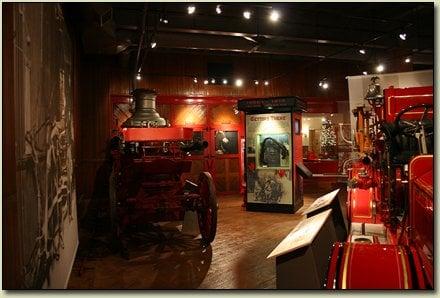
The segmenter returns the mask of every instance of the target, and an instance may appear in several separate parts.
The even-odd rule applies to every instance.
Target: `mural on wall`
[[[20,223],[19,231],[23,264],[23,287],[34,289],[45,287],[63,287],[69,273],[68,266],[73,258],[77,242],[75,188],[73,171],[74,165],[73,142],[72,89],[71,41],[66,29],[62,12],[58,4],[43,4],[16,4],[14,12],[14,20],[16,31],[14,42],[15,47],[14,74],[16,82],[21,82],[15,86],[15,112],[17,171],[17,192],[22,212],[18,215]]]

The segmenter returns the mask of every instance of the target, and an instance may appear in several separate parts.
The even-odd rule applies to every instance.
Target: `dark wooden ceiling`
[[[75,3],[65,4],[65,8],[79,30],[85,52],[91,54],[124,55],[129,57],[130,61],[134,61],[146,51],[204,51],[219,53],[245,53],[251,55],[270,55],[306,58],[336,59],[357,62],[375,63],[379,59],[399,55],[403,57],[411,55],[413,64],[433,65],[434,39],[434,3],[415,2],[411,3],[227,3],[194,3],[196,10],[191,16],[187,12],[188,3],[153,3]],[[281,17],[277,23],[270,22],[267,17],[272,8],[280,11]],[[252,12],[252,18],[247,20],[241,15],[245,9]],[[408,35],[404,42],[398,37],[403,31]],[[221,5],[222,13],[216,14],[216,5]],[[151,41],[157,42],[156,48],[150,49]],[[366,50],[365,56],[358,52],[362,47]],[[137,55],[142,38],[142,51]],[[146,32],[141,39],[143,28]]]

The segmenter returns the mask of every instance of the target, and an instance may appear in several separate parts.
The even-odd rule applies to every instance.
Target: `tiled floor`
[[[130,246],[130,259],[126,260],[118,255],[110,252],[105,244],[94,244],[94,250],[86,250],[84,243],[74,266],[68,288],[75,289],[239,289],[254,289],[275,288],[275,260],[265,258],[302,218],[301,210],[295,214],[288,214],[257,212],[247,212],[241,207],[242,201],[241,196],[221,196],[219,200],[219,207],[217,234],[213,244],[205,249],[201,247],[198,240],[192,237],[183,235],[176,229],[176,225],[182,223],[169,223],[162,227],[167,239],[160,239],[154,232],[148,232],[132,240]],[[307,208],[318,195],[305,196],[303,208]]]

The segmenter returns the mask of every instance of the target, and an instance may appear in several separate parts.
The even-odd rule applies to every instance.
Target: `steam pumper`
[[[192,129],[186,128],[171,127],[167,120],[159,116],[155,108],[156,93],[152,90],[142,89],[135,89],[133,93],[135,109],[131,118],[127,119],[122,126],[122,139],[117,137],[113,139],[111,152],[113,163],[113,169],[110,179],[110,194],[112,223],[118,238],[122,243],[125,250],[125,238],[131,226],[164,221],[182,220],[186,211],[196,211],[198,223],[203,245],[208,245],[214,240],[217,222],[217,202],[214,184],[210,172],[201,172],[198,181],[182,180],[182,174],[191,171],[191,160],[186,158],[192,150],[202,150],[209,145],[205,142],[192,142]]]

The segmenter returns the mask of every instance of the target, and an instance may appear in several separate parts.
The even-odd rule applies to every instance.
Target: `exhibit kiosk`
[[[306,111],[306,104],[297,97],[276,97],[238,100],[238,110],[245,112],[245,160],[246,190],[245,194],[246,210],[253,211],[267,211],[293,213],[303,206],[303,183],[304,167],[302,159],[301,113]]]

